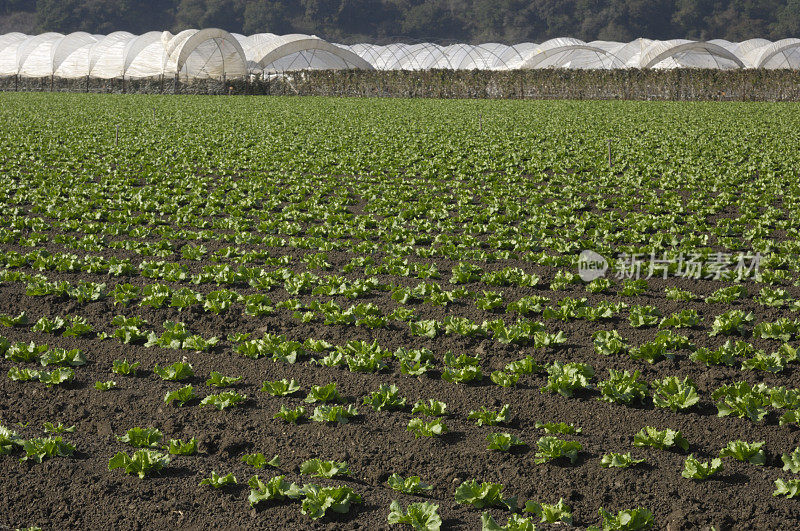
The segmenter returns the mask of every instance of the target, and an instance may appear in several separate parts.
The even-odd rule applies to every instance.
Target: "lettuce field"
[[[793,104],[384,100],[291,98],[181,97],[5,93],[0,102],[0,528],[473,529],[787,529],[800,520],[800,171],[800,108]]]

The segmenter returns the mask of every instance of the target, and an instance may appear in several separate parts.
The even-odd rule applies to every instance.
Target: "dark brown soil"
[[[572,507],[577,528],[597,523],[599,507],[614,511],[642,506],[653,511],[658,529],[789,529],[800,519],[798,502],[772,496],[774,479],[782,477],[780,455],[800,445],[798,429],[779,426],[774,412],[759,424],[735,417],[718,418],[710,393],[721,385],[743,379],[800,388],[800,374],[793,364],[778,375],[754,371],[745,374],[737,368],[708,368],[689,360],[687,351],[652,365],[622,355],[607,358],[593,352],[591,336],[594,331],[616,329],[635,346],[654,337],[656,328],[635,329],[628,324],[627,311],[608,321],[545,321],[549,331],[564,330],[568,343],[546,350],[504,345],[490,339],[447,336],[425,339],[411,335],[406,325],[395,321],[383,329],[301,322],[284,309],[262,319],[243,315],[240,305],[220,316],[201,311],[114,306],[111,299],[83,304],[65,298],[26,296],[24,283],[0,284],[0,313],[16,315],[23,310],[31,317],[80,314],[99,332],[112,333],[111,318],[118,314],[143,316],[157,332],[163,320],[181,320],[200,336],[223,338],[213,352],[199,353],[121,344],[116,339],[73,339],[33,332],[30,325],[0,329],[10,341],[28,341],[84,350],[90,363],[77,369],[74,382],[55,388],[12,381],[4,375],[14,363],[0,359],[0,420],[25,438],[41,436],[43,422],[74,424],[78,431],[63,435],[79,449],[73,458],[53,458],[38,464],[20,461],[19,455],[0,457],[0,527],[152,529],[185,528],[384,529],[391,500],[436,502],[446,529],[478,529],[481,511],[454,502],[454,488],[467,479],[504,483],[506,495],[553,504],[562,498]],[[439,369],[444,352],[479,354],[485,377],[478,384],[447,384],[436,370],[418,378],[402,375],[396,362],[379,374],[363,374],[311,364],[304,360],[293,365],[240,357],[224,337],[233,332],[278,333],[299,341],[315,337],[340,346],[350,340],[376,341],[389,351],[401,346],[427,347],[435,352]],[[607,377],[609,368],[639,370],[646,381],[671,375],[690,376],[698,385],[702,402],[684,413],[654,408],[649,399],[633,407],[601,402],[593,388],[569,398],[540,392],[545,375],[523,376],[516,387],[505,389],[490,383],[488,373],[529,354],[542,363],[558,360],[592,364],[599,380]],[[611,295],[591,295],[578,285],[556,293],[546,289],[557,270],[511,259],[483,265],[487,270],[515,265],[544,279],[536,288],[496,288],[508,303],[533,293],[559,299],[568,296],[658,306],[664,315],[683,308],[695,308],[703,318],[703,328],[680,330],[699,346],[718,347],[726,338],[708,338],[712,316],[732,307],[755,312],[757,322],[791,315],[788,311],[765,309],[752,300],[731,305],[669,302],[662,294],[667,282],[651,280],[647,293],[634,299],[620,296],[615,285]],[[313,521],[301,513],[298,502],[249,506],[247,480],[256,473],[264,479],[280,473],[293,482],[351,486],[364,500],[348,513]],[[723,472],[704,482],[681,478],[685,453],[632,447],[633,435],[645,425],[682,430],[697,457],[709,461],[729,440],[766,441],[767,466],[757,466],[726,459]],[[344,400],[357,406],[360,415],[347,425],[333,426],[307,421],[295,426],[271,418],[281,405],[300,406],[303,398],[274,398],[259,390],[264,380],[296,378],[304,388],[335,381]],[[195,456],[175,457],[162,473],[143,480],[107,469],[109,459],[118,451],[133,451],[114,437],[135,426],[160,428],[166,439],[198,437],[201,451]],[[186,355],[196,374],[191,381],[200,397],[216,391],[203,383],[212,370],[244,378],[234,389],[249,397],[244,405],[222,411],[200,407],[197,399],[183,408],[164,405],[163,396],[178,385],[163,381],[151,372],[153,365],[176,362]],[[409,403],[434,398],[447,402],[450,433],[440,438],[416,438],[406,430],[411,407],[399,412],[376,412],[360,402],[382,383],[395,383]],[[534,464],[535,443],[544,433],[533,426],[539,421],[564,421],[583,428],[581,434],[568,437],[584,445],[577,463]],[[422,304],[410,304],[424,320],[459,314],[474,320],[512,317],[477,310],[472,301],[459,301],[445,308]],[[301,477],[298,465],[313,457],[348,461],[352,476],[331,480]],[[385,481],[391,473],[420,476],[435,488],[423,496],[404,496],[388,488]],[[480,428],[466,416],[482,406],[497,408],[509,403],[513,418],[507,425]],[[509,454],[487,451],[486,435],[495,431],[511,431],[529,444]],[[600,457],[609,451],[628,452],[647,460],[645,465],[622,470],[601,468]],[[138,276],[131,279],[49,271],[50,280],[125,282],[141,285],[155,282]],[[254,452],[281,456],[281,470],[256,470],[241,462],[241,455]],[[236,474],[238,485],[217,490],[197,485],[213,471]],[[385,292],[354,301],[333,297],[341,306],[372,301],[386,313],[399,306]],[[139,360],[144,371],[135,378],[110,373],[113,359]],[[725,282],[672,280],[668,283],[706,296]],[[454,289],[447,281],[454,262],[435,256],[443,289]],[[334,275],[355,255],[344,251],[327,254]],[[293,255],[292,270],[305,270],[296,258],[304,252],[282,247],[271,252]],[[380,281],[415,286],[417,279],[380,275]],[[116,380],[118,387],[105,393],[94,389],[95,381]],[[143,256],[106,249],[104,256],[130,257],[136,265]],[[182,262],[196,272],[211,262],[186,262],[177,255],[167,260]],[[776,342],[748,338],[758,349],[776,350]],[[269,292],[275,302],[291,298],[281,286]],[[504,523],[509,513],[493,508],[490,513]],[[204,293],[218,287],[184,284]],[[477,292],[488,287],[474,282],[466,287]],[[228,244],[205,242],[211,252]],[[302,302],[330,298],[302,295]],[[255,292],[250,287],[238,286],[240,294]],[[3,250],[31,250],[6,244]],[[66,251],[50,243],[50,251]]]

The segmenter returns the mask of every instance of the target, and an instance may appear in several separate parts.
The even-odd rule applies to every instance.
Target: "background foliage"
[[[342,42],[394,40],[399,37],[437,41],[488,42],[541,42],[551,37],[571,36],[586,40],[597,39],[627,41],[641,36],[657,39],[680,38],[704,39],[723,38],[735,41],[758,37],[773,39],[800,36],[800,0],[411,0],[0,0],[0,34],[11,31],[36,32],[47,31],[105,33],[122,30],[140,33],[152,30],[218,27],[234,32],[308,33]]]

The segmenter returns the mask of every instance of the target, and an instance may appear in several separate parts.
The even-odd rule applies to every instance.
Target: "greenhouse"
[[[461,70],[574,69],[668,69],[681,68],[742,69],[800,69],[800,39],[792,38],[773,42],[763,39],[752,39],[738,43],[722,40],[703,42],[679,39],[660,41],[641,38],[627,43],[603,41],[586,42],[572,38],[555,38],[542,43],[502,44],[498,43],[442,45],[428,42],[348,45],[333,43],[312,35],[264,33],[248,36],[211,28],[186,30],[176,34],[155,31],[137,35],[121,31],[106,35],[45,33],[37,35],[14,33],[0,35],[0,77],[80,79],[175,79],[183,81],[198,79],[238,79],[254,76],[265,77],[291,71],[352,69],[371,70],[423,70],[438,69]]]

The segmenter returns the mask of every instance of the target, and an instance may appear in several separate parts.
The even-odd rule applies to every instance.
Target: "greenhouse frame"
[[[600,41],[585,42],[574,38],[556,38],[540,43],[502,44],[498,43],[441,45],[429,42],[345,45],[329,42],[316,36],[299,34],[281,35],[266,33],[247,36],[211,28],[186,30],[176,34],[154,31],[139,35],[119,31],[104,36],[78,32],[66,35],[52,32],[35,35],[12,33],[0,35],[0,77],[80,79],[174,79],[186,82],[197,79],[239,79],[254,76],[267,77],[293,71],[357,69],[366,70],[509,70],[554,68],[567,69],[672,69],[676,68],[745,69],[800,69],[800,39],[790,38],[773,42],[763,39],[753,39],[737,43],[718,39],[706,42],[678,39],[662,41],[641,38],[627,43]]]

